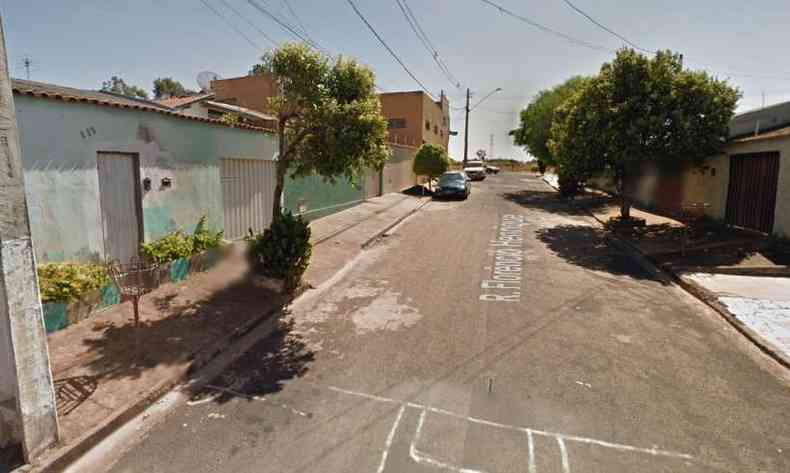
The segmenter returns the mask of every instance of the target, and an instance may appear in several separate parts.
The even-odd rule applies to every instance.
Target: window
[[[388,119],[388,129],[402,129],[406,128],[406,120],[403,118],[394,118],[392,119]]]
[[[430,131],[431,127],[430,121],[426,120],[425,125],[425,127],[426,131]]]

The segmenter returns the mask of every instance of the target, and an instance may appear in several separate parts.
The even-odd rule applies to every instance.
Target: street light
[[[485,96],[480,100],[470,109],[470,89],[467,89],[466,103],[465,110],[465,131],[464,154],[463,162],[465,167],[468,159],[468,151],[469,129],[469,113],[487,99],[494,94],[503,90],[502,88],[496,88]]]

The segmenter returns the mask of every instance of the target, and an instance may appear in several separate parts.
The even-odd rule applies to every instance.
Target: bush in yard
[[[199,221],[192,235],[188,235],[180,230],[171,233],[157,240],[147,243],[141,244],[141,254],[149,261],[159,264],[166,263],[181,258],[186,258],[192,255],[220,246],[222,241],[223,232],[212,232],[207,229],[207,217],[203,216]]]
[[[301,216],[296,217],[287,211],[275,218],[270,227],[260,234],[254,235],[251,230],[248,238],[249,246],[247,252],[247,257],[253,272],[259,275],[284,280],[286,289],[293,290],[298,286],[302,276],[308,267],[312,251],[312,246],[310,242],[311,230]]]
[[[565,173],[561,172],[558,176],[558,186],[560,195],[567,198],[572,198],[576,196],[579,192],[580,187],[578,179],[575,178]]]
[[[41,301],[45,303],[54,302],[70,302],[78,299],[87,292],[101,288],[108,284],[110,280],[105,267],[101,265],[69,262],[62,263],[50,263],[39,265],[37,269]]]
[[[440,175],[447,171],[449,166],[449,158],[443,147],[431,144],[423,144],[418,151],[415,157],[413,165],[413,173],[419,176],[427,176],[431,179]]]

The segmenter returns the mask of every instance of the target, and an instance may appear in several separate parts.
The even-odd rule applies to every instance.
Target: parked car
[[[491,174],[497,174],[500,172],[500,168],[496,166],[488,165],[486,165],[485,168],[486,173]]]
[[[485,179],[486,175],[486,170],[484,165],[482,161],[467,161],[467,162],[463,170],[472,181],[481,181]]]
[[[440,176],[434,195],[435,198],[441,198],[460,197],[464,199],[467,199],[471,192],[471,183],[469,178],[464,172],[458,171],[445,172]]]

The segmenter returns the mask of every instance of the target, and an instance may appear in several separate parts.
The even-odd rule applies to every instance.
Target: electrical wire
[[[395,0],[412,30],[421,42],[444,75],[453,86],[460,89],[461,87],[460,81],[454,76],[440,56],[438,51],[430,40],[412,11],[405,0]]]
[[[579,8],[569,0],[563,0],[565,4],[569,6],[573,10],[603,30],[618,38],[635,49],[647,53],[654,54],[655,51],[644,48],[636,44],[622,35],[614,31],[596,20],[584,11]]]
[[[400,58],[383,39],[375,29],[368,21],[352,0],[346,0],[355,12],[382,45],[393,57],[416,83],[417,82],[426,94],[433,100],[435,99],[428,89],[409,69]]]
[[[304,24],[296,13],[289,0],[282,0],[286,7],[289,12],[296,22],[300,29],[308,38],[312,40],[309,35],[307,29]]]
[[[569,35],[539,23],[533,20],[509,10],[502,6],[489,0],[479,0],[482,2],[497,9],[502,13],[512,17],[530,25],[544,32],[561,38],[576,45],[585,47],[596,50],[611,52],[616,52],[616,50],[600,45],[582,40]]]
[[[276,47],[278,47],[279,43],[273,39],[264,31],[254,23],[247,17],[242,14],[226,0],[220,0],[226,7],[239,17],[241,18],[261,35],[265,39],[270,43]]]
[[[254,8],[269,18],[274,21],[297,39],[317,49],[322,49],[319,45],[305,37],[295,28],[273,14],[254,0],[247,0],[248,3]]]
[[[241,36],[253,47],[262,51],[265,51],[265,48],[263,48],[246,35],[243,31],[238,28],[225,16],[213,7],[205,0],[200,0],[200,2],[216,15],[220,18]]]

